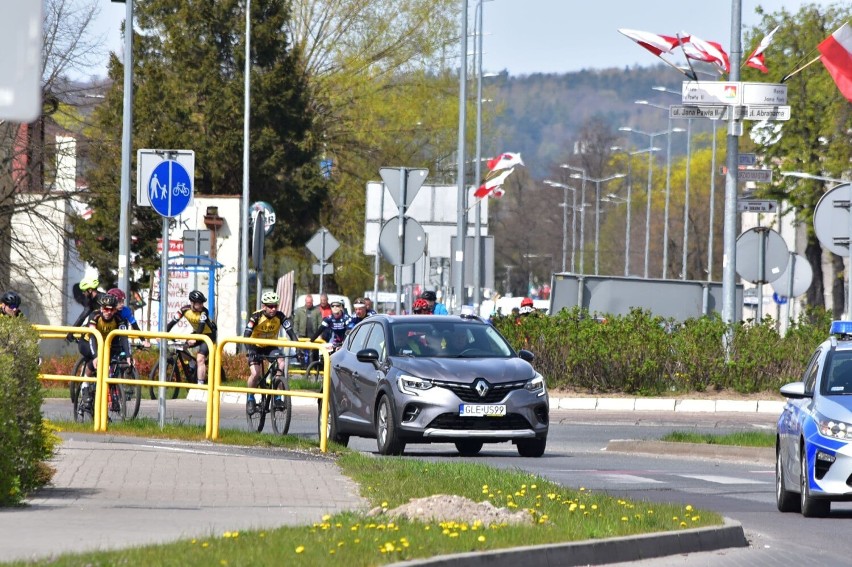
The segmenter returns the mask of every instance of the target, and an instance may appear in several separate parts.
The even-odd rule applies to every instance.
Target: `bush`
[[[37,377],[39,371],[38,358],[38,335],[29,322],[22,318],[0,317],[0,506],[17,505],[28,493],[50,482],[54,470],[46,463],[55,453],[58,439],[43,421],[41,412],[42,392]]]

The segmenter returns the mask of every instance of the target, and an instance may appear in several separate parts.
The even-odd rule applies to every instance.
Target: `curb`
[[[632,440],[612,440],[607,444],[606,451],[611,452],[665,456],[677,455],[679,457],[720,460],[769,464],[775,464],[775,449],[770,447],[752,447],[717,445],[712,444]]]
[[[682,554],[712,551],[721,549],[748,546],[742,525],[734,520],[725,517],[723,526],[596,540],[588,540],[570,543],[520,547],[484,552],[472,552],[394,563],[398,567],[428,566],[433,567],[515,567],[520,564],[526,567],[561,565],[568,566],[591,565],[636,561]]]
[[[786,401],[768,400],[711,400],[689,399],[659,398],[619,398],[597,397],[550,397],[551,409],[570,410],[633,411],[664,411],[688,413],[749,413],[780,414],[785,406]]]

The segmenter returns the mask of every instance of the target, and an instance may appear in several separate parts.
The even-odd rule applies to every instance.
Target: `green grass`
[[[756,431],[740,432],[721,435],[696,433],[692,432],[674,431],[662,437],[661,441],[674,442],[709,444],[754,447],[775,447],[775,432],[770,432]]]
[[[318,565],[337,563],[353,566],[376,565],[443,554],[612,537],[720,525],[723,519],[715,513],[686,506],[629,501],[582,489],[568,489],[528,473],[502,470],[476,463],[430,462],[401,457],[394,458],[365,455],[332,445],[338,451],[337,461],[343,472],[355,480],[371,506],[391,509],[414,498],[440,494],[455,494],[527,514],[532,523],[522,526],[498,525],[487,526],[462,520],[424,523],[393,518],[384,514],[373,517],[358,513],[344,513],[326,517],[310,526],[257,531],[227,531],[210,537],[189,539],[172,544],[147,546],[117,551],[62,555],[51,565],[105,565],[128,564],[186,565]],[[155,420],[146,419],[111,425],[109,433],[203,441],[203,428],[176,424],[167,425],[161,432]],[[318,451],[317,442],[289,436],[260,435],[223,429],[220,443],[227,444],[296,448]],[[91,431],[80,424],[65,422],[56,424],[65,431]]]

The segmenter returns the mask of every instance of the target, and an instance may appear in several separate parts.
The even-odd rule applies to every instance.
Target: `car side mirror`
[[[366,348],[357,352],[356,357],[359,362],[368,363],[378,364],[379,358],[379,354],[377,350],[370,348]]]
[[[805,387],[803,382],[794,382],[786,384],[780,388],[780,393],[787,398],[794,399],[813,398],[812,394],[805,391]]]
[[[535,357],[535,355],[530,351],[525,349],[521,349],[518,353],[519,357],[523,360],[528,361],[526,362],[532,363]]]

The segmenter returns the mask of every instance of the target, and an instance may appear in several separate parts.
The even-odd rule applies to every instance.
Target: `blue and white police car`
[[[784,385],[780,391],[788,400],[777,423],[776,454],[776,507],[782,512],[800,511],[805,517],[823,517],[829,514],[832,501],[852,501],[852,321],[833,321],[830,332],[831,337],[820,345],[811,357],[801,381]]]

